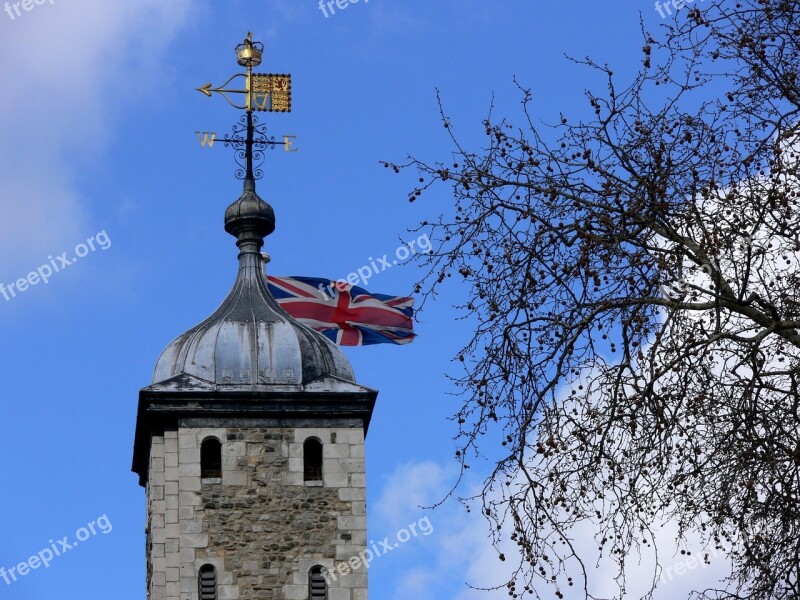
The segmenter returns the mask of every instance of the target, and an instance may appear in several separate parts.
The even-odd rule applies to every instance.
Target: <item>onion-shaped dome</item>
[[[236,238],[240,252],[238,275],[231,291],[220,307],[206,320],[178,337],[164,350],[157,363],[153,379],[154,384],[185,375],[219,386],[237,386],[302,385],[322,378],[331,377],[349,382],[356,382],[349,361],[339,348],[323,335],[300,323],[284,311],[270,293],[264,270],[264,260],[261,254],[263,238],[275,229],[274,209],[256,194],[254,182],[246,179],[243,195],[226,210],[225,229]]]

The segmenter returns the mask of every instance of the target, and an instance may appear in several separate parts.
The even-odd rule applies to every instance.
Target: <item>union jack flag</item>
[[[337,282],[322,278],[300,277],[282,277],[268,276],[270,292],[286,312],[301,322],[322,333],[337,345],[346,346],[358,346],[382,343],[405,344],[411,342],[415,336],[413,332],[413,298],[370,293],[364,289],[341,281]]]

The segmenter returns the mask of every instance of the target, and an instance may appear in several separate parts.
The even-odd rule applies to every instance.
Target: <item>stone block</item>
[[[240,442],[227,442],[223,444],[223,456],[227,456],[242,457],[247,455],[247,446],[246,442]]]
[[[288,443],[288,457],[291,458],[303,458],[303,443]],[[287,456],[285,453],[284,456]]]
[[[197,580],[195,577],[193,567],[192,570],[192,575],[190,576],[186,575],[182,567],[181,588],[182,599],[184,598],[184,594],[187,599],[191,599],[193,593],[197,594],[198,584]]]
[[[239,468],[239,464],[241,457],[237,456],[222,456],[222,467],[223,473],[227,471],[235,471]]]
[[[317,437],[323,444],[323,445],[331,443],[331,429],[327,428],[295,428],[294,433],[294,442],[302,444],[308,437]]]
[[[352,590],[352,600],[368,600],[368,592],[366,588],[357,588]]]
[[[179,475],[182,477],[199,477],[201,474],[201,466],[199,462],[195,463],[181,463],[179,467]]]
[[[307,583],[304,585],[288,585],[284,586],[285,596],[286,600],[308,600],[308,585]]]
[[[178,581],[172,582],[168,580],[166,586],[167,594],[168,598],[178,598],[180,594],[180,584]]]
[[[151,500],[164,500],[164,486],[153,486],[151,490],[150,496]]]
[[[234,585],[234,580],[233,573],[226,571],[220,571],[218,568],[218,584],[223,585]]]
[[[337,546],[335,553],[337,561],[343,561],[348,562],[355,557],[358,557],[360,562],[360,555],[366,551],[366,546],[354,544],[350,542],[346,544]],[[367,559],[372,553],[370,550],[370,554],[364,554]],[[351,564],[351,569],[353,568]]]
[[[202,506],[202,499],[199,493],[187,491],[182,491],[179,495],[179,506],[193,507],[197,507]]]
[[[329,459],[323,459],[323,473],[338,473],[347,472],[342,467],[342,459],[334,458]]]
[[[151,472],[149,479],[149,485],[153,486],[158,485],[163,486],[165,483],[165,475],[163,469],[159,472]]]
[[[194,564],[196,552],[194,548],[182,548],[179,553],[181,563],[188,563],[192,574],[191,576],[194,576]]]
[[[366,492],[365,488],[361,487],[348,487],[344,488],[340,488],[338,492],[340,500],[347,502],[352,502],[354,501],[365,502]]]
[[[240,594],[238,586],[230,585],[218,585],[218,600],[237,600],[240,598]]]
[[[201,457],[199,448],[182,448],[179,453],[180,464],[191,464],[195,463],[200,464],[201,460],[200,459]]]
[[[223,472],[223,476],[222,481],[223,485],[234,486],[241,486],[243,487],[248,485],[248,478],[247,473],[239,471],[227,471]]]
[[[345,531],[354,530],[366,530],[366,517],[362,516],[339,516],[337,519],[338,528]]]
[[[304,483],[303,476],[303,472],[283,472],[282,475],[282,484],[289,486],[302,486]]]
[[[167,554],[175,554],[179,553],[180,549],[180,542],[179,537],[175,537],[169,536],[166,541],[165,545]]]
[[[166,584],[157,585],[153,583],[152,591],[148,600],[167,600],[166,589]]]
[[[185,477],[181,477],[179,483],[179,490],[183,492],[184,491],[195,491],[199,492],[201,489],[201,482],[199,476],[187,476]]]
[[[195,519],[191,520],[184,520],[180,521],[179,526],[179,530],[181,534],[188,533],[195,534],[203,532],[203,525],[202,521]]]
[[[202,534],[184,534],[181,538],[182,546],[186,548],[196,548],[200,549],[207,548],[209,543],[208,535],[204,533]]]
[[[153,558],[152,563],[153,573],[161,573],[165,575],[166,571],[166,558]],[[164,582],[165,584],[165,579]]]
[[[352,530],[352,536],[351,543],[355,545],[361,545],[362,547],[366,547],[367,541],[367,534],[366,530]]]
[[[342,472],[359,473],[365,473],[365,461],[362,459],[357,459],[347,458],[339,461]]]
[[[327,459],[350,458],[350,445],[337,443],[335,444],[323,444],[323,458]]]
[[[165,528],[156,528],[151,530],[152,542],[155,544],[165,544],[167,536]]]
[[[348,474],[344,473],[333,473],[323,472],[323,476],[324,482],[326,487],[347,487],[349,483],[348,478]]]
[[[197,438],[197,430],[193,429],[184,428],[179,431],[179,447],[182,452],[185,447],[187,449],[192,448],[199,448],[199,444]]]
[[[364,444],[364,434],[362,429],[358,428],[350,428],[346,429],[336,429],[335,431],[337,435],[337,443],[350,444]]]
[[[367,581],[368,577],[366,573],[352,573],[340,576],[341,587],[354,588],[367,588]]]

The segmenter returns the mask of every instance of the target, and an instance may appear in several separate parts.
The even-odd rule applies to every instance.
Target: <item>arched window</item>
[[[324,576],[322,573],[322,566],[314,566],[309,572],[309,600],[327,600],[327,584]]]
[[[199,600],[217,600],[217,581],[216,570],[214,566],[208,564],[201,567],[199,571]]]
[[[220,441],[215,438],[211,437],[203,441],[201,447],[201,478],[222,478],[222,446]]]
[[[303,449],[304,455],[304,481],[321,481],[323,478],[322,474],[323,454],[323,447],[321,442],[315,438],[308,438],[304,443]]]

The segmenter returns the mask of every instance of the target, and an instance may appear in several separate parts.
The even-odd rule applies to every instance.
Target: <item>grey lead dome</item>
[[[233,288],[222,304],[208,319],[184,333],[166,348],[158,360],[153,378],[154,385],[184,375],[216,385],[257,388],[274,385],[304,385],[313,381],[330,377],[354,383],[355,379],[350,363],[340,349],[323,335],[300,323],[283,310],[270,293],[260,251],[263,245],[263,238],[275,229],[274,209],[256,194],[254,182],[246,179],[243,195],[226,210],[224,229],[237,238],[239,250],[239,270]]]

